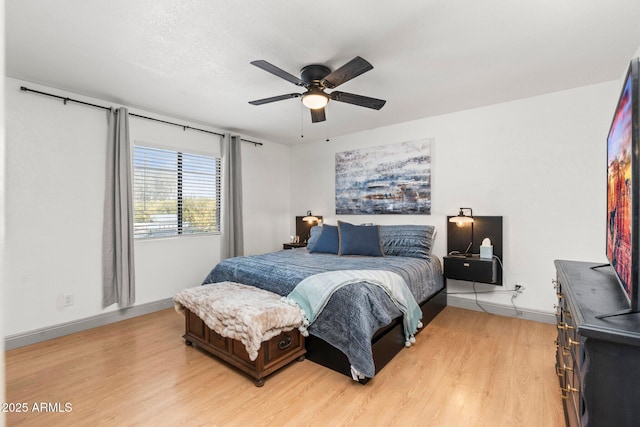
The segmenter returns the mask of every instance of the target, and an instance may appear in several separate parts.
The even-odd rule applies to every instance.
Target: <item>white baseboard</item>
[[[144,304],[78,320],[5,337],[5,350],[9,350],[82,331],[143,315],[173,307],[174,305],[173,298],[166,299]]]
[[[505,305],[488,302],[478,302],[483,307],[481,308],[477,305],[475,300],[452,295],[447,295],[447,305],[455,307],[479,311],[483,308],[489,313],[509,317],[517,317],[522,319],[551,324],[555,324],[557,323],[554,312],[543,312],[517,307],[517,311],[512,305]]]

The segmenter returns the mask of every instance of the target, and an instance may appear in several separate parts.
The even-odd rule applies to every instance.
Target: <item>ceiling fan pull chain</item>
[[[326,142],[328,142],[330,141],[329,136],[329,125],[327,121],[325,121],[325,130]],[[326,106],[325,109],[328,109]]]
[[[304,117],[304,110],[303,105],[304,104],[300,103],[300,135],[301,133],[300,137],[303,138],[304,138],[304,120],[303,115]]]

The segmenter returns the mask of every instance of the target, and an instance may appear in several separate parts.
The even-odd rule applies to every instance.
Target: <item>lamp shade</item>
[[[306,216],[302,218],[303,221],[308,222],[316,222],[320,219],[318,217],[314,216],[310,210],[308,210]]]
[[[457,217],[453,217],[448,221],[453,222],[459,225],[463,225],[468,223],[472,223],[474,222],[473,218],[466,216],[455,216]]]
[[[329,98],[323,93],[319,91],[313,91],[303,96],[302,103],[307,107],[311,109],[317,109],[324,108],[328,104]]]
[[[449,221],[455,223],[459,226],[463,226],[467,224],[471,224],[474,222],[472,209],[470,208],[460,208],[459,213],[458,215],[450,218]],[[470,212],[469,216],[465,215],[463,210],[469,210]]]

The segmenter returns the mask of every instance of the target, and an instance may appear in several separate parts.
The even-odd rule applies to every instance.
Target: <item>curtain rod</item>
[[[22,91],[35,93],[59,99],[62,99],[65,105],[69,102],[73,102],[84,105],[107,110],[113,110],[113,108],[86,102],[41,91],[30,89],[21,85],[20,90]],[[188,129],[216,135],[220,136],[224,136],[224,134],[203,129],[193,127],[163,120],[141,115],[133,113],[127,113],[131,116],[159,122],[171,125],[182,127],[185,132]],[[256,146],[262,146],[264,143],[243,139],[241,138],[242,141],[254,144]]]

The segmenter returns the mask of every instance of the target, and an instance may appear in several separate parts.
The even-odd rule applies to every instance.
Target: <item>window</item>
[[[220,231],[220,158],[135,145],[134,150],[134,177],[133,181],[134,203],[134,238],[143,238],[205,233],[216,233]]]

